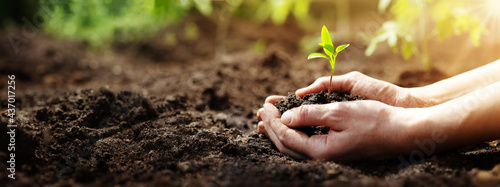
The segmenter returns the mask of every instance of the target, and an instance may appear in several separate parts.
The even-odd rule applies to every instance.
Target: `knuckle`
[[[292,118],[292,122],[295,124],[302,124],[307,118],[309,114],[309,106],[305,105],[298,107],[294,114]]]
[[[352,71],[350,72],[346,75],[353,76],[357,76],[364,75],[358,71]]]
[[[313,84],[321,86],[325,86],[326,83],[329,83],[329,77],[321,77],[317,79]]]
[[[340,103],[336,104],[329,104],[325,106],[320,106],[319,110],[321,111],[321,117],[322,121],[329,121],[334,123],[338,121],[338,118],[343,116],[343,114],[347,111],[344,109],[342,109],[340,105],[345,106],[345,103]]]
[[[289,140],[289,134],[287,132],[289,131],[285,131],[282,133],[281,134],[279,139],[283,142],[288,142]]]
[[[367,76],[362,73],[358,71],[353,71],[347,74],[347,76],[351,78],[358,79],[366,77]]]

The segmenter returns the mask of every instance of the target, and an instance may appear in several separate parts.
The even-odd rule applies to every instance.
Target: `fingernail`
[[[291,110],[286,111],[282,116],[281,119],[282,123],[286,124],[284,125],[289,125],[292,119],[292,117],[293,111]]]
[[[257,112],[257,114],[256,114],[259,119],[260,121],[261,119],[261,113],[262,113],[264,109],[262,108],[260,108]]]

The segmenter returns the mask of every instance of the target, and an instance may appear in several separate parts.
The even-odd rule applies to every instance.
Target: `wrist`
[[[434,109],[432,108],[410,108],[408,109],[401,109],[399,114],[397,116],[402,133],[401,148],[401,154],[410,154],[410,156],[429,156],[433,154],[438,150],[441,150],[443,145],[449,136],[447,129],[446,131],[447,125],[439,123],[439,118],[435,118],[436,115],[433,115]]]
[[[429,86],[423,86],[425,87],[405,88],[411,97],[414,98],[420,102],[418,102],[419,106],[417,107],[429,107],[437,105],[442,103],[446,101],[443,97],[443,94],[437,89],[435,89]]]

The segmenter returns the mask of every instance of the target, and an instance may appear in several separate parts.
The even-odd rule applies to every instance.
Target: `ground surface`
[[[3,114],[7,103],[6,89],[7,75],[16,74],[16,99],[18,127],[16,137],[16,180],[7,179],[8,170],[2,169],[0,183],[11,186],[36,184],[61,186],[66,185],[155,185],[159,184],[171,186],[303,185],[414,186],[467,186],[498,179],[500,148],[495,142],[485,143],[424,158],[414,157],[419,163],[407,164],[399,159],[348,163],[295,160],[278,152],[269,140],[256,132],[257,119],[255,113],[268,95],[276,94],[285,95],[311,83],[318,77],[328,75],[330,64],[320,61],[306,61],[306,55],[297,50],[298,39],[305,34],[296,24],[288,23],[281,27],[267,24],[260,26],[243,21],[234,21],[231,25],[227,42],[228,52],[224,58],[214,59],[214,25],[201,18],[188,18],[201,26],[201,40],[194,42],[180,36],[177,46],[168,46],[155,37],[135,44],[114,43],[110,51],[85,53],[87,48],[84,42],[66,42],[55,39],[40,32],[19,47],[19,54],[14,53],[6,36],[12,32],[22,34],[21,29],[0,33],[0,102]],[[417,60],[406,62],[385,47],[369,58],[362,55],[365,47],[362,43],[351,43],[351,47],[338,60],[336,74],[343,74],[355,70],[403,86],[425,85],[463,71],[489,62],[498,57],[483,55],[479,58],[462,53],[462,61],[446,65],[442,63],[455,60],[456,55],[445,53],[433,54],[436,69],[424,72]],[[2,114],[0,125],[2,147],[0,151],[0,168],[6,168],[7,152],[4,142],[8,141],[6,132],[7,118]],[[268,44],[267,50],[260,52],[252,50],[250,46],[258,39],[264,39]],[[456,65],[475,58],[472,65],[461,66]],[[443,45],[451,45],[449,40]]]
[[[296,95],[292,92],[288,93],[287,97],[279,99],[275,102],[275,106],[279,111],[281,115],[287,111],[294,108],[304,105],[319,104],[325,104],[330,103],[350,101],[359,100],[363,100],[364,98],[356,95],[352,95],[346,92],[334,92],[330,94],[330,97],[328,97],[328,91],[322,91],[319,93],[314,93],[308,94],[301,98]],[[309,136],[316,135],[328,134],[330,127],[322,126],[314,126],[310,127],[305,127],[295,128],[303,132]]]

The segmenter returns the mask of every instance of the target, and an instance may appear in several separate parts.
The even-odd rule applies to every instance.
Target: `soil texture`
[[[290,92],[286,98],[277,100],[275,104],[281,115],[289,110],[303,105],[322,104],[349,101],[359,100],[363,100],[362,97],[343,92],[333,92],[330,94],[330,98],[328,98],[328,93],[321,91],[320,93],[316,93],[308,94],[301,98],[296,95]],[[321,126],[316,126],[312,127],[302,127],[296,128],[310,136],[314,135],[318,135],[327,134],[331,127]]]
[[[164,38],[161,34],[137,43],[116,43],[106,52],[89,50],[85,42],[61,40],[39,32],[14,51],[7,36],[12,33],[22,36],[22,29],[13,29],[0,33],[0,121],[0,169],[0,186],[322,186],[468,186],[498,181],[497,166],[500,162],[500,146],[495,142],[487,142],[457,150],[441,153],[428,153],[419,149],[419,154],[407,155],[384,161],[362,161],[349,163],[332,161],[297,160],[279,152],[269,139],[256,132],[258,120],[255,115],[267,96],[295,91],[312,83],[315,79],[329,74],[329,63],[306,60],[307,55],[300,52],[298,39],[306,34],[297,24],[290,21],[280,26],[265,23],[261,25],[235,19],[231,22],[226,42],[227,54],[215,59],[214,24],[206,18],[189,17],[176,27],[169,28],[168,32],[181,33],[187,22],[199,25],[200,37],[196,42],[180,36],[176,47],[162,43]],[[382,49],[369,58],[363,55],[366,44],[351,41],[351,45],[339,59],[336,71],[339,75],[354,71],[359,71],[373,77],[402,85],[416,85],[427,84],[448,77],[437,69],[432,74],[424,73],[418,60],[405,62],[388,48]],[[5,113],[7,102],[7,75],[16,75],[16,164],[16,180],[8,178],[7,161],[10,157],[5,143],[10,140],[7,131],[8,118]],[[257,39],[262,39],[268,44],[263,52],[250,48]],[[324,94],[305,98],[302,105],[313,99],[326,100]],[[286,102],[282,103],[289,108],[296,106]],[[334,98],[347,96],[339,92]],[[422,76],[426,77],[424,82],[418,82]],[[434,59],[445,58],[433,54]],[[349,96],[347,100],[360,98]],[[294,97],[287,100],[302,100]],[[435,74],[444,75],[436,78]]]

